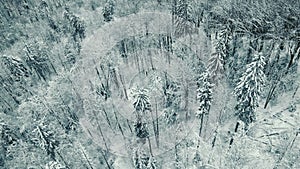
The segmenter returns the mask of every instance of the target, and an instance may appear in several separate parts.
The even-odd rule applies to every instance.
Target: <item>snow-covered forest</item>
[[[0,169],[300,169],[300,67],[298,66],[300,57],[300,0],[102,0],[0,0],[0,52]]]

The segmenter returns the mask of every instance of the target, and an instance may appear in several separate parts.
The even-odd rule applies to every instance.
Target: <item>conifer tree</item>
[[[229,26],[225,26],[221,28],[221,30],[216,33],[216,35],[212,41],[213,41],[213,45],[214,51],[211,55],[211,58],[209,59],[208,68],[207,68],[211,75],[211,77],[213,80],[217,80],[224,71],[224,67],[225,61],[227,58],[229,50],[229,41],[232,39],[230,30]]]
[[[152,155],[149,155],[142,150],[136,150],[134,156],[133,160],[135,168],[136,169],[157,169],[157,165],[156,160]]]
[[[133,98],[135,99],[133,105],[134,106],[137,119],[135,126],[136,135],[140,138],[144,138],[148,137],[149,134],[147,130],[147,122],[146,124],[143,120],[143,116],[145,115],[146,111],[150,111],[151,110],[151,106],[148,95],[147,94],[147,90],[145,89],[141,89],[139,90],[135,90],[133,94]]]
[[[188,0],[175,0],[173,6],[173,14],[175,17],[175,26],[176,28],[175,32],[176,36],[186,35],[187,34],[191,33],[193,27],[194,21],[192,13],[193,9]]]
[[[207,71],[203,73],[202,73],[200,77],[199,87],[197,90],[197,98],[199,102],[199,105],[198,110],[196,113],[196,115],[200,120],[199,136],[200,136],[202,131],[204,118],[205,116],[206,118],[210,110],[212,98],[212,91],[213,85],[209,80],[210,77],[208,72]]]
[[[260,54],[256,53],[253,58],[252,62],[246,65],[246,69],[236,87],[234,92],[237,97],[238,103],[236,107],[238,118],[245,123],[246,127],[252,122],[255,121],[255,110],[259,105],[258,101],[262,91],[262,88],[265,82],[265,75],[263,71],[265,64],[264,58],[265,57]]]
[[[54,135],[52,131],[46,129],[47,127],[45,124],[41,123],[33,130],[33,132],[36,137],[32,140],[35,142],[48,154],[46,155],[49,155],[51,159],[56,160],[56,153],[55,153],[57,146],[58,148],[59,143],[56,139],[55,141],[53,134]]]

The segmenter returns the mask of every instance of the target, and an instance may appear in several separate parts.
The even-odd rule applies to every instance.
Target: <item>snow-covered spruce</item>
[[[212,90],[214,85],[210,82],[210,76],[208,72],[207,71],[203,73],[202,73],[199,79],[199,87],[197,90],[197,98],[199,102],[198,112],[197,110],[196,115],[200,120],[199,135],[200,137],[201,135],[201,134],[203,126],[204,118],[207,118],[211,105],[212,99]]]
[[[234,94],[236,95],[238,103],[236,107],[237,113],[238,118],[245,123],[246,126],[252,122],[255,121],[255,111],[258,106],[259,106],[259,101],[258,103],[262,90],[262,88],[265,82],[265,75],[263,71],[265,65],[264,56],[258,53],[256,53],[253,58],[252,62],[246,65],[246,69],[236,87],[235,86]]]

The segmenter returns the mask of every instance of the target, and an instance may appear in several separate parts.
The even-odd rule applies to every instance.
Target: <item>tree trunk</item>
[[[240,124],[241,123],[237,122],[235,128],[234,133],[231,137],[230,143],[229,144],[229,148],[231,148],[232,144],[233,144],[235,132],[236,134],[238,130],[238,128]]]
[[[81,151],[84,157],[87,162],[89,167],[92,169],[93,169],[92,165],[88,158],[86,154],[81,147]]]
[[[120,79],[123,89],[126,100],[128,100],[128,96],[126,88],[124,83],[124,79],[120,73],[119,75]]]
[[[156,99],[155,101],[155,110],[156,118],[155,116],[156,120],[156,140],[157,146],[159,149],[159,121],[158,117],[157,104]]]
[[[200,121],[199,133],[199,137],[201,137],[201,136],[203,125],[204,116],[205,115],[201,114]]]
[[[102,137],[105,147],[107,151],[108,153],[109,151],[106,140],[104,136],[102,131],[101,126],[99,123],[98,117],[97,116],[94,110],[93,113],[93,114],[96,120],[97,126],[99,132],[101,137]]]
[[[153,154],[150,140],[149,135],[147,138],[149,146],[149,148],[151,156],[153,156]]]
[[[112,127],[111,124],[111,123],[107,114],[106,110],[104,108],[102,109],[106,118],[106,120],[110,127]]]
[[[125,141],[125,136],[122,128],[120,124],[116,113],[115,110],[113,110],[116,120],[118,127]]]

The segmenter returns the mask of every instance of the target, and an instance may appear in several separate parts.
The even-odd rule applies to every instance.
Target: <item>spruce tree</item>
[[[199,105],[198,110],[196,113],[196,115],[200,120],[199,136],[201,135],[203,124],[204,117],[208,115],[211,106],[212,96],[212,92],[213,84],[209,81],[210,77],[208,72],[207,71],[203,73],[202,73],[199,80],[200,81],[198,85],[199,86],[197,90],[197,98],[199,102]]]
[[[229,42],[230,42],[232,38],[231,31],[229,26],[224,26],[216,33],[216,37],[213,40],[213,45],[214,51],[211,55],[211,58],[209,59],[208,68],[207,68],[211,75],[211,77],[212,79],[217,80],[224,71],[224,67],[225,61],[227,58],[229,50]]]
[[[194,25],[194,21],[192,11],[193,13],[193,8],[189,2],[188,0],[175,0],[173,6],[173,14],[175,17],[175,26],[176,28],[175,33],[178,37],[182,35],[190,34],[192,32]]]
[[[148,95],[147,94],[147,90],[145,89],[142,89],[138,90],[134,90],[133,93],[134,102],[133,104],[137,118],[137,120],[135,126],[136,135],[140,138],[145,138],[149,136],[149,134],[147,128],[147,122],[146,124],[143,120],[143,116],[145,115],[146,111],[151,111],[151,106]]]
[[[51,131],[46,129],[48,126],[42,123],[40,123],[32,132],[34,133],[36,137],[32,141],[39,145],[41,149],[43,149],[52,160],[56,160],[56,149],[59,145],[59,143],[54,137],[54,133]]]
[[[245,123],[246,127],[252,122],[255,121],[255,110],[259,105],[258,101],[260,96],[262,92],[262,88],[264,84],[265,80],[265,75],[263,71],[265,64],[264,58],[265,57],[260,54],[256,53],[253,58],[252,62],[246,65],[246,70],[243,74],[240,80],[235,88],[234,92],[237,97],[238,103],[236,107],[238,118]]]

